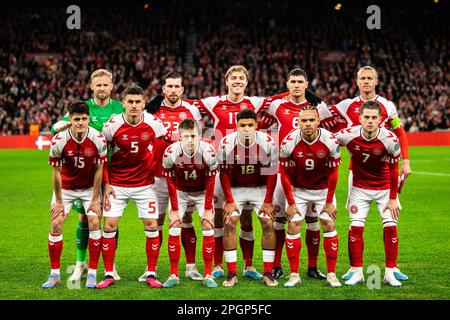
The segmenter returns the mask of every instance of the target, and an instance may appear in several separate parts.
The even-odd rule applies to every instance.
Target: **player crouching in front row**
[[[71,126],[69,130],[56,134],[51,142],[49,164],[53,166],[53,180],[54,190],[51,207],[51,224],[48,242],[48,247],[51,265],[51,273],[47,281],[41,287],[46,288],[52,288],[61,284],[60,269],[60,259],[63,247],[62,227],[75,200],[80,199],[88,216],[89,234],[88,246],[89,256],[89,267],[86,288],[96,288],[96,271],[101,250],[102,237],[100,227],[100,218],[102,214],[100,200],[100,192],[102,180],[103,162],[107,161],[107,146],[104,136],[94,129],[88,127],[89,119],[89,107],[82,101],[72,103],[69,107],[69,114]]]
[[[164,282],[163,287],[173,287],[179,283],[178,267],[180,256],[180,244],[181,222],[187,208],[188,204],[194,204],[201,219],[201,225],[203,236],[203,244],[202,249],[204,264],[204,277],[203,282],[206,287],[218,287],[211,274],[214,255],[214,226],[213,197],[216,171],[218,173],[218,163],[213,146],[200,140],[201,132],[201,125],[193,119],[185,119],[179,126],[180,141],[174,143],[166,149],[163,158],[163,172],[167,179],[168,190],[171,206],[169,217],[169,228],[168,251],[171,268],[171,276]]]
[[[273,224],[274,212],[272,201],[277,179],[277,149],[272,138],[264,133],[257,131],[257,120],[256,113],[249,109],[244,109],[236,114],[237,131],[228,135],[221,140],[218,153],[219,161],[221,165],[220,178],[226,201],[224,209],[224,220],[225,224],[224,241],[225,257],[228,270],[227,280],[222,283],[224,287],[233,287],[237,282],[236,264],[237,260],[236,241],[236,225],[247,202],[257,211],[262,228],[262,247],[264,270],[263,282],[268,286],[277,286],[278,282],[274,279],[272,272],[275,255],[276,238]]]

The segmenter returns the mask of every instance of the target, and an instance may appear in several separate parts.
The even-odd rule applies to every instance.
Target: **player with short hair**
[[[125,109],[125,113],[114,117],[104,126],[103,133],[112,151],[109,167],[106,171],[103,201],[104,213],[104,224],[102,254],[105,267],[105,278],[96,288],[105,288],[115,283],[113,276],[113,266],[115,255],[115,235],[120,219],[127,204],[130,199],[135,200],[138,211],[138,217],[143,220],[146,238],[146,248],[148,276],[145,282],[152,287],[161,287],[162,285],[156,278],[156,267],[160,248],[158,230],[158,200],[156,196],[152,166],[152,157],[151,148],[155,139],[163,137],[168,140],[167,131],[162,122],[154,116],[143,112],[145,106],[144,91],[141,87],[133,85],[126,88],[123,93],[123,101]]]
[[[96,282],[96,272],[101,248],[102,238],[100,226],[100,218],[102,214],[100,196],[103,168],[103,164],[107,159],[107,146],[103,135],[93,128],[89,128],[89,109],[85,102],[80,101],[71,103],[69,107],[69,115],[70,129],[57,134],[53,137],[50,150],[49,164],[53,166],[53,194],[51,208],[51,223],[48,241],[48,247],[51,265],[51,272],[47,281],[41,287],[46,288],[52,288],[61,284],[60,269],[60,259],[63,247],[62,227],[75,200],[80,199],[87,213],[89,225],[89,238],[88,242],[89,254],[89,267],[86,288],[95,288]]]
[[[200,123],[192,119],[185,119],[179,126],[180,141],[172,144],[165,150],[163,161],[164,173],[167,178],[167,183],[171,206],[169,218],[169,233],[168,248],[171,270],[171,276],[164,282],[163,287],[173,287],[179,284],[178,267],[180,255],[180,232],[181,222],[189,203],[194,203],[200,218],[203,236],[202,248],[204,264],[204,271],[203,284],[208,287],[218,287],[211,274],[214,252],[214,227],[213,196],[215,177],[218,167],[218,163],[213,146],[204,141],[200,141],[201,129]]]
[[[288,233],[286,237],[286,252],[290,263],[291,271],[290,278],[283,286],[292,288],[301,282],[298,271],[301,246],[301,239],[300,235],[301,227],[306,215],[310,214],[314,207],[319,213],[320,222],[322,226],[327,267],[327,284],[333,287],[340,287],[341,285],[336,276],[335,271],[338,254],[338,239],[334,221],[337,213],[336,207],[335,192],[338,176],[338,166],[341,162],[339,144],[333,134],[327,130],[319,127],[320,121],[319,114],[316,108],[308,105],[302,107],[299,116],[299,129],[295,129],[285,137],[280,148],[280,158],[281,182],[288,204],[285,214],[288,222]]]
[[[335,109],[340,117],[344,118],[348,128],[349,127],[360,125],[360,110],[363,103],[367,101],[375,101],[380,105],[381,109],[380,125],[390,130],[395,133],[399,140],[401,149],[402,165],[400,173],[400,178],[402,182],[411,174],[411,170],[409,162],[408,147],[408,142],[406,134],[398,115],[396,108],[393,102],[381,96],[376,93],[376,87],[378,84],[378,73],[375,68],[368,66],[363,66],[358,71],[356,75],[356,83],[359,89],[359,96],[352,99],[346,99],[338,103]],[[393,275],[399,280],[406,280],[409,278],[396,267]],[[347,281],[352,275],[352,266],[349,271],[341,277]],[[349,177],[349,190],[351,189],[352,181],[352,171],[351,169]],[[352,258],[351,253],[349,250],[350,264],[352,265]],[[350,170],[352,167],[352,163],[350,163]]]
[[[271,102],[263,118],[262,122],[265,127],[271,126],[272,123],[277,123],[278,131],[278,146],[280,146],[283,140],[290,132],[299,128],[299,113],[303,107],[311,105],[307,99],[308,77],[306,72],[300,68],[294,68],[288,73],[286,83],[289,94],[287,97],[277,99]],[[276,279],[280,278],[283,274],[281,263],[282,253],[286,235],[285,228],[286,220],[285,216],[286,204],[286,198],[281,183],[281,176],[278,174],[277,184],[274,196],[274,203],[276,210],[276,219],[274,223],[276,237],[277,241],[273,274]],[[309,210],[306,214],[306,233],[305,237],[308,254],[308,268],[307,275],[312,278],[317,279],[326,279],[326,276],[321,273],[317,266],[317,262],[320,245],[320,230],[318,213],[314,210]],[[318,111],[320,120],[320,127],[331,131],[339,124],[335,122],[335,118],[324,102],[320,102],[316,107]]]
[[[125,110],[121,102],[111,98],[111,94],[113,89],[113,77],[112,73],[105,69],[97,69],[90,75],[90,88],[93,92],[93,98],[85,101],[89,108],[90,117],[89,126],[102,133],[103,125],[115,115],[123,113]],[[76,266],[72,274],[69,279],[71,281],[79,281],[83,273],[87,272],[86,259],[86,253],[88,245],[88,241],[89,233],[87,216],[80,200],[78,199],[74,201],[73,210],[79,213],[79,221],[77,225],[76,238],[77,255],[76,258]],[[66,114],[63,118],[52,126],[51,131],[53,135],[63,131],[70,127],[69,114]],[[119,276],[114,265],[114,276],[115,280],[121,280]],[[118,230],[116,236],[116,247],[118,239]]]
[[[198,108],[181,99],[184,89],[182,76],[178,73],[173,71],[168,73],[164,76],[162,90],[164,97],[160,104],[156,105],[148,104],[146,110],[160,119],[163,123],[171,136],[171,141],[160,140],[156,140],[153,146],[153,167],[155,178],[155,182],[156,194],[158,198],[159,210],[159,215],[158,226],[160,238],[160,244],[162,244],[162,231],[166,214],[166,210],[169,206],[169,196],[167,192],[167,183],[166,178],[163,174],[162,160],[165,149],[171,144],[179,140],[178,129],[181,122],[186,119],[194,119],[201,123],[202,118]],[[185,251],[186,263],[186,269],[185,276],[195,280],[204,280],[195,265],[196,249],[196,238],[195,230],[192,223],[192,212],[189,207],[186,215],[183,216],[183,220],[181,228],[181,240]],[[146,271],[139,279],[139,281],[145,281],[147,276]]]
[[[398,183],[398,162],[401,152],[398,138],[391,131],[380,125],[382,117],[382,107],[375,101],[366,101],[361,105],[360,116],[361,125],[342,130],[335,135],[340,144],[346,146],[351,157],[353,174],[352,185],[350,189],[347,204],[349,210],[350,220],[349,249],[351,253],[352,275],[344,284],[353,285],[364,282],[363,267],[363,255],[364,243],[363,234],[365,222],[372,201],[376,202],[383,225],[383,233],[386,261],[386,266],[384,282],[392,286],[402,286],[394,274],[397,265],[398,245],[397,223],[399,218],[400,208],[397,197]]]
[[[225,255],[228,271],[227,279],[223,282],[223,286],[228,287],[234,286],[238,279],[236,269],[237,258],[236,243],[236,226],[244,206],[248,203],[258,213],[258,217],[261,223],[263,233],[261,241],[264,267],[264,283],[268,286],[275,286],[279,284],[273,277],[272,272],[275,253],[275,237],[273,223],[274,216],[272,200],[277,178],[276,172],[277,150],[273,140],[269,135],[257,131],[257,117],[255,111],[247,108],[238,112],[236,117],[237,123],[237,131],[226,136],[221,140],[218,153],[219,160],[221,164],[220,177],[226,202],[224,209],[225,230],[224,235],[224,245]]]

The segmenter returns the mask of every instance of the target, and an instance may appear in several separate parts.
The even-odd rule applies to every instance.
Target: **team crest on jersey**
[[[149,133],[147,132],[143,132],[141,135],[142,142],[143,141],[147,141],[150,137]]]
[[[382,152],[383,151],[379,148],[375,148],[373,151],[374,155],[378,155],[377,156],[381,154]]]
[[[185,112],[181,112],[179,115],[179,117],[181,120],[185,120],[187,117],[187,116]]]
[[[356,214],[358,211],[358,207],[356,205],[352,205],[350,208],[350,212],[353,214]]]
[[[86,157],[90,157],[94,154],[94,150],[90,148],[86,148],[84,151],[84,153]]]
[[[317,153],[317,157],[320,158],[324,158],[326,156],[326,152],[323,150],[319,150]]]
[[[240,106],[241,111],[242,110],[247,109],[247,105],[244,103],[243,102]]]

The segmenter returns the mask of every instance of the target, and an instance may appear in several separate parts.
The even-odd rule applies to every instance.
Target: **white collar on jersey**
[[[300,134],[302,141],[304,141],[306,144],[311,145],[318,141],[321,135],[321,131],[319,127],[318,129],[317,129],[319,133],[318,134],[316,138],[312,142],[308,142],[307,140],[303,138],[303,134],[302,133],[300,129]]]
[[[125,113],[122,114],[122,119],[123,117],[124,122],[133,127],[135,127],[142,123],[144,120],[144,111],[141,115],[141,120],[136,124],[132,124],[127,121],[125,115]]]
[[[376,134],[373,138],[369,139],[368,139],[363,135],[363,131],[362,124],[360,130],[360,135],[362,136],[364,140],[369,141],[371,141],[378,137],[378,136],[380,132],[380,128],[377,129],[377,133]]]
[[[228,93],[225,97],[227,98],[225,99],[233,103],[240,103],[244,101],[245,97],[244,95],[241,100],[237,101],[234,101],[230,99]]]
[[[180,98],[176,103],[176,104],[172,106],[167,104],[165,101],[165,97],[162,102],[162,105],[169,108],[174,108],[178,107],[182,105],[182,101]]]
[[[299,103],[297,103],[293,101],[290,99],[287,100],[296,105],[300,105],[305,103],[306,102],[308,101],[306,99],[302,101]]]
[[[85,135],[81,141],[78,141],[72,134],[71,128],[69,128],[68,132],[70,136],[76,143],[81,144],[82,144],[89,134],[90,127],[89,129],[89,126],[88,129]]]
[[[369,101],[374,101],[378,99],[379,95],[377,95],[372,99],[368,100],[364,100],[361,95],[359,95],[359,99],[364,102]]]

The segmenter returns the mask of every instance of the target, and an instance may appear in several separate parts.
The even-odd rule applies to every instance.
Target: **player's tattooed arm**
[[[52,205],[51,210],[51,217],[52,221],[58,216],[62,214],[63,215],[65,214],[64,210],[64,206],[62,196],[62,173],[61,175],[62,168],[60,167],[55,167],[57,166],[53,167],[53,182],[55,198],[55,203]]]

